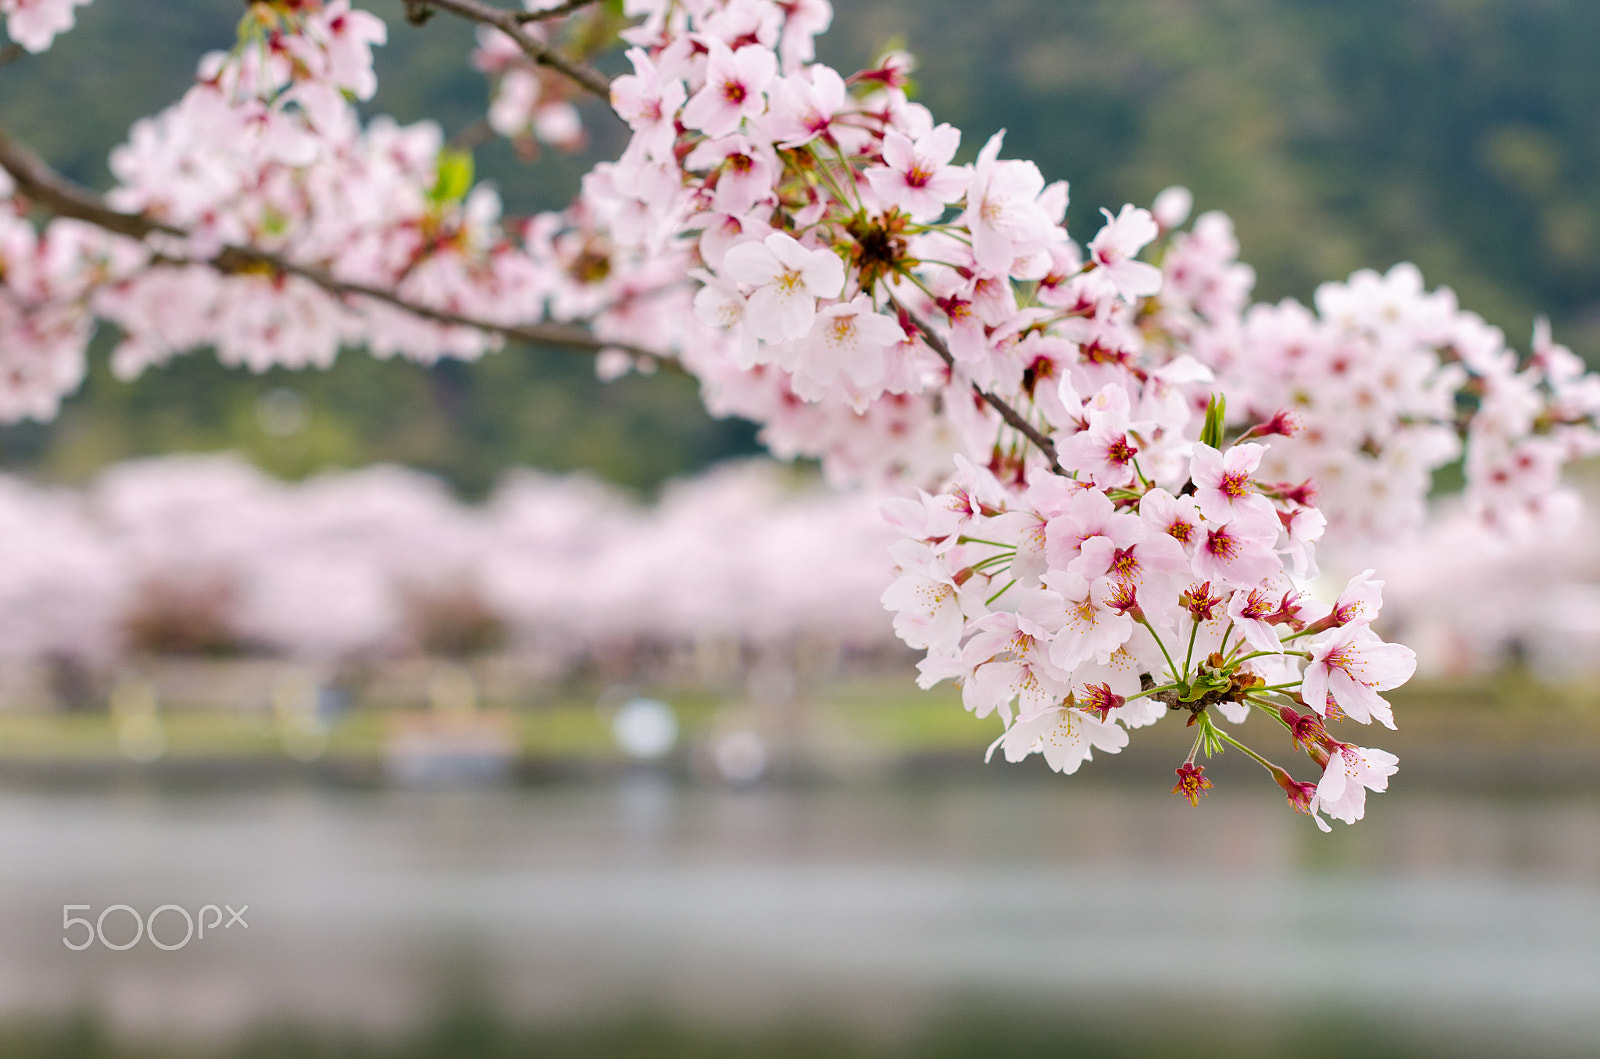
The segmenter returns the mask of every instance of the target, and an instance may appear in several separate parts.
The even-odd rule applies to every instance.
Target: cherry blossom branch
[[[59,216],[85,221],[108,231],[138,240],[155,233],[183,236],[187,234],[180,229],[137,214],[127,214],[111,209],[92,193],[74,184],[53,170],[27,147],[11,138],[0,128],[0,167],[10,174],[20,192],[34,203]]]
[[[1018,431],[1044,455],[1055,473],[1065,475],[1066,471],[1060,463],[1056,449],[1052,441],[1007,402],[973,383],[972,391],[992,407],[1006,423]],[[891,297],[891,303],[911,321],[921,334],[924,340],[947,365],[953,368],[955,363],[947,344],[930,325]]]
[[[599,0],[568,0],[554,7],[539,10],[513,13],[519,23],[526,23],[542,21],[563,17],[596,3]]]
[[[415,23],[421,23],[435,9],[449,12],[465,19],[494,27],[512,39],[531,61],[559,72],[599,98],[610,102],[610,81],[605,75],[587,64],[567,58],[554,48],[533,38],[522,29],[525,13],[511,11],[475,0],[406,0],[407,17]]]
[[[306,280],[339,298],[362,297],[381,302],[435,323],[473,328],[523,343],[550,346],[590,356],[611,348],[646,359],[669,371],[683,371],[675,359],[628,343],[604,341],[578,324],[551,323],[528,325],[500,324],[406,300],[390,289],[341,280],[320,269],[299,264],[274,253],[247,246],[227,245],[211,259],[201,262],[227,274],[261,266]],[[157,233],[187,239],[189,231],[139,214],[120,212],[104,204],[99,197],[61,176],[30,150],[0,130],[0,167],[10,174],[20,192],[31,201],[58,216],[79,220],[138,241]]]
[[[10,43],[0,48],[0,66],[8,64],[21,58],[26,52],[24,48],[19,44],[15,43]]]

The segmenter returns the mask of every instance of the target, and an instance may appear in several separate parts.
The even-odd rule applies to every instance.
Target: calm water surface
[[[735,1023],[807,1012],[893,1031],[959,998],[987,997],[1108,1014],[1163,1009],[1173,998],[1248,1020],[1315,1008],[1458,1035],[1600,1054],[1600,797],[1590,794],[1515,801],[1440,795],[1384,796],[1364,823],[1324,837],[1268,794],[1214,796],[1197,811],[1166,794],[1074,782],[928,781],[914,785],[724,791],[642,774],[581,786],[450,792],[362,792],[305,786],[237,794],[0,792],[0,1018],[92,1008],[129,1031],[221,1035],[275,1017],[379,1029],[409,1026],[445,992],[471,992],[524,1019],[571,1018],[642,1006]],[[126,952],[69,952],[62,943],[63,904],[90,904],[92,915],[117,902],[147,913],[161,904],[249,906],[246,922],[166,953],[143,941]],[[132,923],[113,912],[106,931],[125,941]],[[181,937],[181,919],[168,913],[163,938]]]

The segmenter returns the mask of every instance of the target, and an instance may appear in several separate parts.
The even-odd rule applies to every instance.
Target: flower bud
[[[1244,440],[1256,437],[1277,436],[1293,437],[1304,429],[1303,417],[1296,411],[1289,409],[1278,410],[1268,421],[1255,425],[1244,433],[1239,440]]]
[[[1270,766],[1271,774],[1280,787],[1284,790],[1290,806],[1299,813],[1310,815],[1310,804],[1317,791],[1316,783],[1295,781],[1286,771],[1276,766]]]
[[[1279,716],[1288,726],[1296,748],[1304,748],[1310,753],[1314,753],[1314,749],[1328,742],[1329,738],[1321,718],[1314,714],[1301,714],[1289,707],[1279,707]]]

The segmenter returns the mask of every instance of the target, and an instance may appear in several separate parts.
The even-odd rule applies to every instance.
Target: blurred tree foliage
[[[1072,180],[1071,228],[1091,235],[1099,207],[1147,201],[1171,182],[1191,186],[1199,206],[1232,213],[1262,298],[1309,297],[1319,281],[1409,258],[1525,346],[1535,314],[1550,314],[1561,338],[1593,359],[1600,345],[1600,103],[1590,50],[1600,35],[1600,6],[1580,0],[995,0],[980,6],[955,0],[837,0],[835,30],[821,42],[823,59],[852,69],[897,37],[918,56],[921,97],[939,118],[963,128],[969,158],[993,130],[1007,128],[1006,156],[1035,158],[1048,177]],[[522,350],[429,369],[348,355],[330,372],[252,376],[196,355],[128,385],[110,378],[101,341],[92,378],[55,424],[0,430],[5,465],[72,481],[125,454],[235,447],[282,475],[391,459],[440,472],[472,495],[512,464],[588,469],[638,487],[755,446],[749,425],[710,422],[684,379],[632,379],[602,388],[581,358]],[[80,26],[45,54],[0,67],[0,120],[79,180],[104,187],[106,154],[134,120],[177,98],[201,52],[231,41],[239,6],[229,0],[102,0],[79,12]],[[465,61],[473,29],[443,16],[416,30],[401,18],[400,0],[370,0],[390,24],[390,44],[379,52],[380,93],[369,109],[409,121],[432,117],[450,133],[474,124],[485,106],[484,79]],[[512,213],[561,205],[590,159],[546,157],[530,168],[498,141],[478,148],[479,173],[497,182]],[[623,142],[618,124],[591,108],[592,156],[614,154]]]

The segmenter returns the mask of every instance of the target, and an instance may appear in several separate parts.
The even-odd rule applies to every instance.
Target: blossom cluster
[[[1307,572],[1310,545],[1324,530],[1319,512],[1291,494],[1261,489],[1256,477],[1266,446],[1244,441],[1221,451],[1201,441],[1169,470],[1147,478],[1137,459],[1141,438],[1159,436],[1186,414],[1129,404],[1127,391],[1113,384],[1090,402],[1087,427],[1065,439],[1062,453],[1085,452],[1084,477],[1050,475],[1012,493],[986,471],[965,464],[952,491],[894,505],[890,516],[908,535],[894,550],[902,574],[883,596],[903,640],[928,650],[920,668],[923,687],[951,677],[962,685],[965,706],[980,717],[997,714],[1006,728],[992,746],[1013,762],[1038,752],[1055,771],[1074,773],[1095,749],[1115,753],[1128,744],[1129,732],[1181,712],[1198,731],[1176,788],[1194,801],[1209,783],[1195,754],[1234,745],[1268,768],[1297,810],[1352,822],[1363,815],[1365,790],[1383,790],[1396,762],[1392,755],[1334,739],[1324,722],[1342,717],[1394,728],[1392,709],[1380,693],[1407,681],[1416,668],[1411,649],[1382,641],[1370,628],[1380,611],[1382,584],[1367,571],[1352,580],[1330,607],[1308,596],[1291,572]],[[1285,727],[1324,771],[1316,784],[1297,781],[1230,733],[1258,711]]]
[[[614,273],[606,303],[619,310],[628,269],[578,245],[552,246],[580,224],[559,213],[524,221],[505,218],[494,188],[473,182],[470,155],[451,148],[434,122],[402,126],[382,116],[363,126],[354,105],[376,91],[371,49],[387,37],[383,21],[343,0],[250,3],[236,47],[204,57],[195,83],[173,107],[135,124],[109,161],[116,182],[106,203],[169,229],[138,240],[68,220],[54,220],[40,232],[27,218],[32,205],[0,171],[0,394],[0,420],[48,419],[83,377],[85,351],[97,320],[115,325],[120,337],[111,362],[127,378],[182,353],[211,346],[224,363],[252,368],[327,366],[346,345],[427,362],[442,357],[472,358],[503,344],[496,332],[407,311],[407,305],[489,325],[512,326],[594,312],[588,268]],[[658,267],[640,284],[662,285]]]
[[[1553,342],[1548,325],[1540,321],[1525,362],[1507,347],[1505,334],[1460,306],[1449,288],[1428,292],[1416,266],[1401,263],[1384,275],[1363,270],[1342,283],[1323,284],[1315,293],[1313,310],[1291,299],[1275,305],[1246,304],[1252,274],[1237,262],[1238,245],[1223,214],[1201,216],[1191,232],[1177,233],[1163,259],[1164,285],[1156,315],[1162,327],[1217,373],[1218,388],[1228,394],[1235,425],[1288,409],[1302,429],[1274,446],[1266,465],[1276,479],[1315,482],[1337,547],[1367,546],[1414,533],[1424,522],[1433,473],[1463,459],[1468,502],[1481,518],[1513,536],[1571,519],[1574,498],[1559,483],[1562,465],[1599,452],[1600,382],[1571,351]]]

